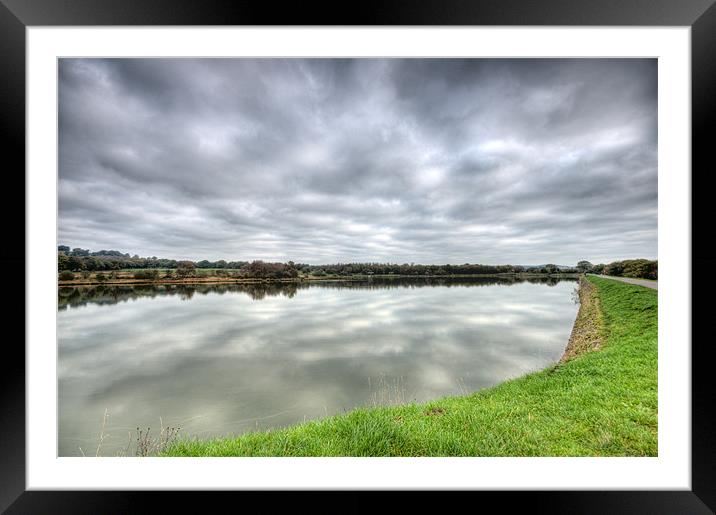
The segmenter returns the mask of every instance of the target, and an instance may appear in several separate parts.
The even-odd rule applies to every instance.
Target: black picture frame
[[[712,270],[716,262],[709,250],[712,217],[706,207],[716,165],[710,137],[716,118],[716,0],[542,0],[534,3],[521,0],[433,0],[414,2],[365,0],[351,4],[311,2],[295,2],[279,6],[267,1],[115,0],[0,0],[0,53],[2,76],[0,83],[0,140],[5,164],[3,177],[6,194],[2,205],[6,244],[0,249],[0,260],[10,289],[24,292],[26,274],[21,278],[19,270],[25,270],[25,225],[18,222],[18,212],[25,213],[25,106],[25,29],[29,26],[131,25],[426,25],[691,26],[692,120],[692,270]],[[15,292],[3,312],[7,327],[20,331],[14,338],[6,334],[0,376],[0,509],[12,513],[123,513],[153,511],[152,502],[159,502],[165,512],[177,507],[207,506],[206,496],[228,497],[243,494],[242,505],[251,505],[255,492],[203,492],[191,497],[185,492],[127,492],[25,491],[25,356],[24,347],[25,293],[20,303]],[[692,289],[692,487],[690,491],[479,492],[480,502],[494,500],[509,508],[519,504],[532,511],[556,513],[713,513],[716,509],[716,447],[714,443],[713,390],[708,353],[712,338],[698,338],[696,326],[702,327],[709,318],[713,302],[705,288]],[[373,503],[354,491],[342,511],[364,511]],[[306,498],[310,493],[304,491],[302,504],[316,511],[314,501]],[[321,493],[324,509],[336,506]],[[424,494],[413,493],[413,500],[423,504]],[[273,499],[281,501],[285,494],[272,492]],[[450,499],[461,500],[462,495],[453,495]],[[691,342],[669,342],[685,346]]]

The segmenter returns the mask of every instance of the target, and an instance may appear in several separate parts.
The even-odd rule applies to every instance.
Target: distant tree
[[[616,261],[610,263],[605,266],[604,271],[604,275],[615,276],[622,276],[624,268],[624,262],[620,261]]]
[[[70,267],[70,258],[64,253],[58,253],[58,271],[68,270]]]
[[[176,272],[179,277],[183,277],[194,276],[196,267],[193,261],[178,261]]]
[[[107,256],[120,257],[124,257],[124,256],[121,252],[114,250],[99,250],[101,251],[93,252],[90,254],[93,256]]]
[[[71,252],[70,251],[70,246],[60,245],[58,247],[58,252],[67,253]]]
[[[89,256],[89,251],[88,249],[76,248],[72,249],[72,250],[70,255],[80,257]]]
[[[83,260],[85,264],[86,269],[93,271],[103,269],[104,263],[103,261],[94,257],[88,257]]]
[[[644,259],[637,259],[635,260],[629,260],[624,262],[623,276],[626,277],[638,278],[657,279],[657,262]]]
[[[140,270],[136,271],[133,275],[135,279],[146,279],[153,280],[157,279],[159,274],[158,270],[154,269],[148,269],[146,270]]]
[[[557,265],[553,264],[547,264],[542,267],[544,273],[555,273],[559,272],[559,268]]]
[[[579,261],[576,266],[577,269],[582,273],[586,273],[591,271],[593,267],[593,264],[588,261],[584,260],[583,261]]]
[[[283,278],[293,278],[298,276],[298,270],[283,263],[270,263],[258,260],[245,265],[242,269],[248,277],[276,279]]]
[[[616,261],[604,266],[603,272],[605,275],[629,277],[632,278],[644,278],[657,280],[658,276],[658,264],[657,260],[637,259],[630,260]]]
[[[84,261],[80,258],[73,255],[69,257],[67,265],[68,269],[74,271],[80,271],[86,268]]]

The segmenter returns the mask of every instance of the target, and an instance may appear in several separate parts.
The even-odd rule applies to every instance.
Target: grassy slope
[[[352,412],[275,431],[246,434],[235,438],[179,441],[169,449],[168,455],[183,456],[547,456],[657,456],[657,292],[646,288],[590,276],[600,296],[605,326],[604,346],[601,350],[587,353],[575,359],[471,395],[445,398],[425,404],[358,409]]]

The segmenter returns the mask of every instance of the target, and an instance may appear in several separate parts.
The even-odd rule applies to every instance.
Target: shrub
[[[148,279],[152,280],[158,278],[158,271],[154,269],[150,270],[139,270],[134,273],[134,278],[137,279]]]
[[[69,281],[74,279],[74,275],[72,272],[68,271],[64,271],[59,274],[59,279],[63,281]]]
[[[195,276],[195,271],[196,267],[194,263],[190,261],[179,261],[177,264],[176,274],[180,277],[184,277]]]
[[[271,279],[288,278],[294,278],[298,276],[298,271],[292,266],[282,263],[270,263],[257,260],[245,265],[242,269],[247,275],[248,277],[257,278],[267,278]]]

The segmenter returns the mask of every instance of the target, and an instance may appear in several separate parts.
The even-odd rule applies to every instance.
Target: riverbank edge
[[[597,287],[584,276],[580,276],[578,293],[580,306],[572,328],[568,342],[558,363],[560,364],[576,358],[588,352],[600,350],[605,335],[604,330],[604,319]]]
[[[273,279],[269,278],[226,278],[214,276],[204,278],[170,279],[143,280],[139,279],[97,281],[96,280],[58,281],[58,287],[101,286],[114,286],[163,285],[187,285],[220,284],[290,284],[316,282],[339,282],[362,281],[374,279],[403,279],[472,278],[532,279],[541,278],[574,279],[578,278],[580,274],[567,273],[559,274],[533,273],[507,273],[503,274],[461,274],[439,275],[366,275],[338,276],[288,278]]]

